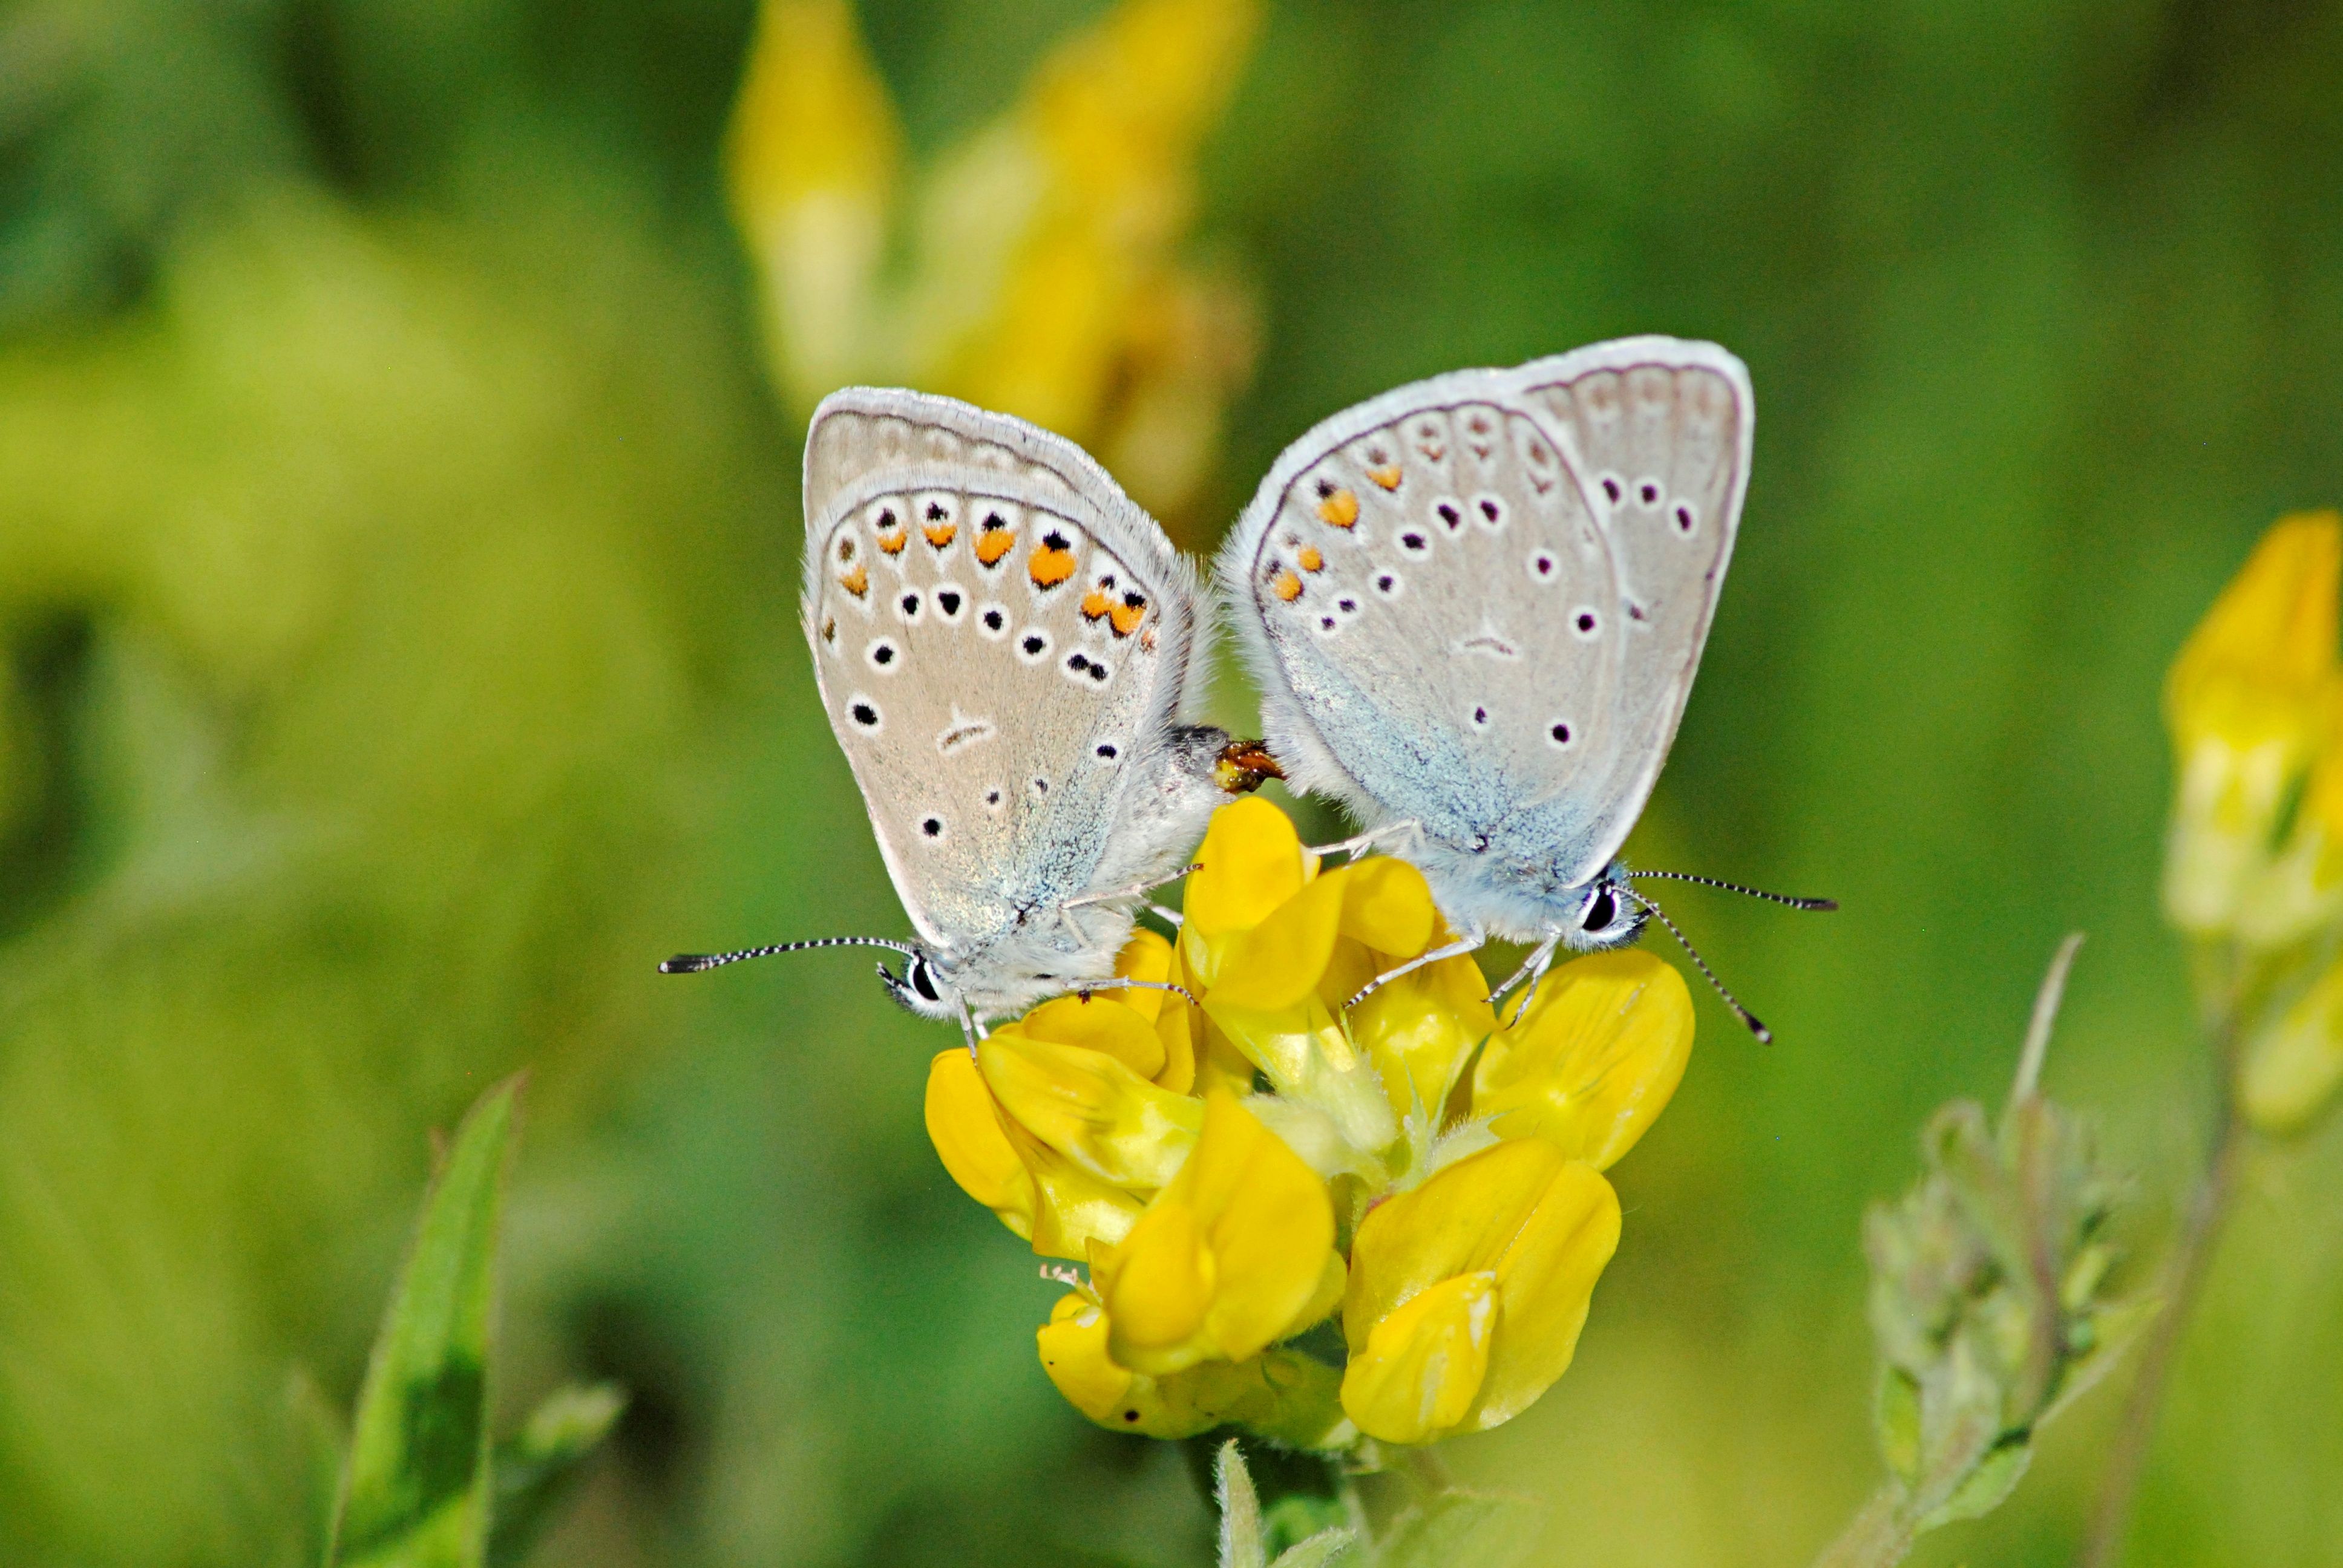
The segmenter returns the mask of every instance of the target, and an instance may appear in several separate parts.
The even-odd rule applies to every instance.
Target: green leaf
[[[1536,1543],[1544,1512],[1537,1503],[1522,1497],[1453,1491],[1437,1494],[1400,1515],[1377,1554],[1378,1568],[1511,1568],[1527,1559]]]
[[[327,1565],[336,1568],[483,1568],[488,1512],[489,1457],[486,1421],[496,1240],[518,1086],[517,1078],[489,1090],[460,1125],[427,1194],[411,1246],[376,1342],[359,1402]]]
[[[1215,1462],[1216,1487],[1221,1511],[1219,1568],[1265,1568],[1266,1556],[1258,1497],[1237,1442],[1230,1439],[1220,1447]]]
[[[1346,1525],[1323,1530],[1294,1544],[1274,1559],[1269,1568],[1335,1568],[1357,1561],[1355,1533]]]
[[[1951,1523],[1981,1517],[1998,1507],[2010,1494],[2030,1464],[2031,1444],[2025,1437],[2011,1437],[1993,1448],[1941,1504],[1918,1521],[1917,1531],[1926,1532]]]
[[[578,1479],[584,1462],[608,1434],[626,1404],[625,1394],[614,1385],[569,1386],[557,1391],[539,1404],[519,1433],[496,1445],[493,1465],[494,1502],[487,1561],[490,1568],[518,1568]]]

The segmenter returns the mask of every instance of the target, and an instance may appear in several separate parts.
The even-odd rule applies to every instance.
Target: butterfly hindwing
[[[1177,699],[1193,636],[1193,587],[1158,531],[1077,448],[1019,421],[920,394],[859,390],[827,401],[809,435],[807,629],[824,705],[858,781],[896,888],[923,940],[944,947],[978,948],[1025,915],[1054,910],[1092,885],[1132,780],[1144,777]]]

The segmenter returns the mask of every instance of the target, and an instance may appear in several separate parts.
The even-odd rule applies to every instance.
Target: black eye
[[[1582,920],[1582,929],[1591,933],[1602,931],[1611,925],[1617,912],[1616,901],[1611,890],[1606,888],[1598,892],[1588,906]]]
[[[910,967],[909,979],[911,988],[925,1000],[931,1002],[940,1001],[940,996],[934,984],[930,970],[924,960],[915,960]]]

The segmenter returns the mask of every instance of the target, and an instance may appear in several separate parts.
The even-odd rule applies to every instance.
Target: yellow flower
[[[1690,995],[1678,971],[1647,952],[1628,949],[1584,957],[1553,970],[1490,1041],[1475,1070],[1473,1109],[1505,1138],[1534,1135],[1599,1171],[1609,1168],[1631,1148],[1672,1098],[1689,1060],[1694,1027]]]
[[[1180,255],[1197,210],[1195,166],[1202,141],[1219,119],[1258,28],[1260,0],[1125,0],[1050,52],[1009,111],[904,179],[897,116],[844,0],[765,0],[732,130],[729,178],[736,219],[760,271],[775,378],[800,415],[835,387],[857,380],[912,384],[1031,418],[1095,450],[1139,501],[1160,511],[1189,503],[1217,460],[1223,407],[1250,376],[1256,329],[1252,294],[1228,268],[1197,265]],[[882,267],[891,236],[902,236],[900,266]]]
[[[2274,526],[2188,639],[2169,672],[2165,695],[2166,718],[2175,743],[2178,784],[2163,890],[2167,915],[2185,932],[2210,936],[2231,931],[2254,900],[2283,813],[2327,738],[2336,693],[2338,569],[2343,569],[2343,516],[2325,512],[2291,515]]]
[[[1161,1191],[1121,1242],[1094,1263],[1093,1281],[1110,1324],[1109,1349],[1115,1364],[1160,1377],[1209,1360],[1242,1362],[1327,1314],[1340,1297],[1344,1265],[1335,1250],[1332,1209],[1322,1180],[1232,1095],[1215,1091],[1205,1103],[1202,1132],[1175,1179]]]
[[[1340,1407],[1338,1371],[1300,1352],[1276,1348],[1242,1362],[1208,1361],[1161,1379],[1128,1370],[1111,1359],[1106,1314],[1090,1296],[1071,1292],[1058,1302],[1049,1322],[1037,1331],[1038,1352],[1045,1372],[1071,1404],[1101,1425],[1161,1438],[1183,1438],[1225,1423],[1239,1423],[1263,1436],[1300,1449],[1346,1447],[1357,1436]]]
[[[2303,1131],[2332,1100],[2343,1078],[2343,964],[2330,968],[2308,990],[2249,1040],[2243,1054],[2238,1082],[2238,1107],[2248,1121],[2268,1131],[2283,1134]]]
[[[1593,1288],[1618,1242],[1620,1214],[1615,1193],[1596,1170],[1538,1138],[1507,1141],[1445,1168],[1414,1190],[1390,1199],[1368,1214],[1354,1241],[1342,1323],[1351,1355],[1342,1385],[1342,1407],[1363,1432],[1386,1442],[1413,1444],[1499,1424],[1529,1405],[1567,1369],[1589,1309]]]
[[[930,1072],[928,1128],[953,1179],[1044,1254],[1088,1261],[1091,1280],[1061,1302],[1036,1341],[1046,1371],[1071,1402],[1103,1425],[1160,1436],[1184,1436],[1228,1422],[1304,1448],[1422,1442],[1497,1424],[1527,1405],[1565,1370],[1620,1228],[1617,1199],[1600,1172],[1626,1153],[1664,1107],[1686,1068],[1694,1032],[1689,994],[1674,970],[1640,951],[1601,954],[1556,968],[1500,1027],[1469,956],[1425,966],[1345,1010],[1358,989],[1447,937],[1420,871],[1380,857],[1322,871],[1282,810],[1251,797],[1215,813],[1189,880],[1179,940],[1136,933],[1118,960],[1121,976],[1183,987],[1060,998],[995,1030],[978,1050],[940,1053]],[[1287,1342],[1340,1308],[1349,1359],[1339,1370]]]

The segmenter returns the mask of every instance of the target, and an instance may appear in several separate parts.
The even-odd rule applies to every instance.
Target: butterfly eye
[[[911,989],[923,999],[930,1002],[940,1002],[940,994],[935,984],[931,970],[924,959],[914,959],[910,967],[909,980]]]
[[[1581,922],[1583,930],[1590,933],[1601,932],[1611,925],[1617,913],[1617,904],[1614,894],[1607,887],[1597,892],[1584,912]]]

